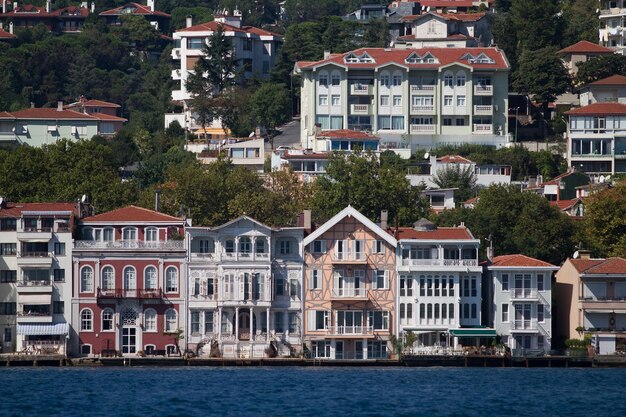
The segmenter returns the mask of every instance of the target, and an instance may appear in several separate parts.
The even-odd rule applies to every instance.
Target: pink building
[[[75,322],[72,352],[84,355],[104,355],[171,354],[178,353],[179,337],[184,326],[185,270],[184,266],[185,255],[184,234],[185,220],[135,206],[134,205],[82,219],[79,224],[79,240],[75,241],[73,270],[74,280],[72,314]]]

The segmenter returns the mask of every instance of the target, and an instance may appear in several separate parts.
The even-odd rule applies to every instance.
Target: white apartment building
[[[496,256],[487,263],[486,270],[488,274],[488,289],[490,304],[489,319],[501,338],[501,342],[512,348],[514,353],[518,352],[523,354],[533,350],[547,352],[551,350],[552,341],[552,274],[560,268],[549,263],[520,254]]]
[[[74,203],[7,203],[0,198],[0,327],[2,331],[1,351],[37,354],[66,354],[68,349],[72,290],[72,250],[73,242],[72,233],[77,207]]]
[[[342,54],[331,54],[319,62],[297,62],[293,71],[302,76],[301,113],[301,142],[303,148],[316,148],[311,145],[318,131],[343,129],[369,131],[380,138],[380,148],[429,149],[439,145],[468,143],[503,146],[510,141],[507,135],[508,83],[509,64],[504,53],[496,48],[448,48],[398,49],[365,48]]]
[[[395,47],[404,49],[433,47],[458,48],[482,46],[488,46],[491,42],[491,27],[486,13],[446,13],[426,12],[422,14],[406,16],[401,19],[407,27],[407,34],[396,39]]]
[[[481,328],[481,287],[482,268],[478,262],[478,250],[480,243],[464,225],[457,227],[437,227],[431,222],[423,219],[415,223],[414,228],[398,228],[396,235],[398,240],[397,259],[398,278],[397,317],[397,334],[403,336],[410,331],[417,335],[417,341],[414,349],[437,347],[455,348],[459,345],[477,345],[477,338],[495,337],[495,332],[491,329]]]
[[[613,49],[617,54],[624,54],[626,47],[626,38],[624,35],[626,28],[626,0],[599,0],[599,17],[600,21],[599,36],[599,41],[600,45]]]
[[[302,305],[303,227],[271,228],[244,215],[220,226],[187,228],[188,256],[188,327],[186,331],[188,347],[200,356],[220,356],[232,358],[260,358],[268,356],[287,356],[300,351],[302,343]]]
[[[417,165],[411,166],[410,170],[407,176],[413,186],[423,183],[428,187],[437,187],[433,180],[435,175],[450,168],[457,166],[462,170],[470,170],[476,175],[476,185],[488,187],[493,184],[510,184],[511,180],[511,166],[491,164],[483,165],[478,165],[474,162],[468,159],[458,155],[446,155],[439,157],[435,155],[425,154],[429,157]]]

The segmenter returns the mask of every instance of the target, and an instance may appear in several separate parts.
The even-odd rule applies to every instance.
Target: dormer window
[[[156,228],[150,227],[152,228],[147,228],[145,231],[145,241],[153,241],[153,242],[158,240],[158,229]]]
[[[137,239],[137,229],[133,227],[127,227],[123,229],[123,240],[128,241],[136,241]]]
[[[431,64],[438,63],[438,60],[429,52],[427,52],[424,56],[420,56],[420,55],[414,52],[413,52],[405,59],[405,63],[412,64]]]
[[[344,57],[344,62],[347,63],[375,63],[375,61],[367,52],[363,52],[360,56],[354,53],[350,53]]]
[[[477,64],[493,64],[495,61],[483,53],[480,53],[478,56],[474,57],[468,58],[468,62],[470,63]]]

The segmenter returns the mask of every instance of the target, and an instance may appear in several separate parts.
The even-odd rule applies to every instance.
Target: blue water
[[[461,368],[229,368],[0,368],[0,416],[214,416],[322,416],[422,416],[438,415],[451,416],[626,416],[626,400],[623,389],[626,385],[626,369],[553,369]]]

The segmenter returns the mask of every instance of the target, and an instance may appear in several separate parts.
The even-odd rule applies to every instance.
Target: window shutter
[[[307,330],[312,331],[316,330],[315,329],[315,319],[316,311],[314,310],[308,310],[307,313]]]
[[[389,277],[389,270],[385,270],[384,273],[384,280],[385,288],[388,289],[390,288]]]

